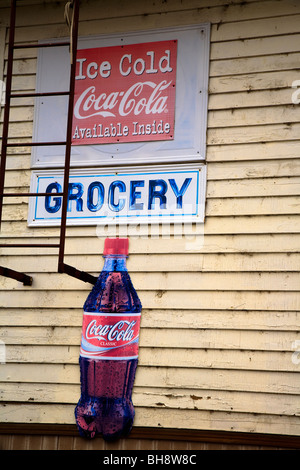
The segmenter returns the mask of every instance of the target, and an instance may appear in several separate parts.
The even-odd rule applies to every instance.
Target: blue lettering
[[[148,206],[148,210],[151,210],[155,208],[155,204],[153,202],[154,199],[158,198],[160,202],[160,208],[165,209],[166,209],[166,199],[165,192],[166,194],[168,188],[167,183],[163,180],[161,179],[157,179],[159,180],[150,180],[149,183],[149,191]],[[155,187],[160,187],[160,190],[156,190]]]
[[[121,192],[125,192],[126,190],[126,186],[124,182],[119,180],[111,183],[109,188],[108,199],[108,204],[110,209],[115,212],[119,212],[120,211],[124,208],[125,204],[125,198],[119,198],[118,202],[116,204],[115,199],[115,189],[118,188],[120,193]]]
[[[141,197],[141,192],[136,190],[137,187],[144,187],[144,180],[139,180],[141,181],[131,181],[130,184],[130,189],[129,208],[131,210],[143,210],[143,203],[136,203],[136,199],[140,199]]]
[[[82,198],[83,192],[83,185],[80,183],[69,183],[68,190],[68,204],[67,211],[70,212],[71,210],[72,201],[76,201],[76,209],[79,213],[79,211],[83,211],[83,202]],[[73,189],[77,190],[77,192],[73,194]]]
[[[143,211],[167,208],[167,197],[173,193],[176,199],[176,205],[177,209],[183,209],[183,198],[192,182],[192,178],[185,178],[180,186],[175,178],[165,179],[149,179],[148,195],[145,188],[148,184],[146,179],[132,180],[127,183],[121,180],[116,180],[111,182],[107,190],[105,182],[93,181],[85,189],[84,185],[86,180],[83,183],[79,182],[70,182],[68,188],[68,201],[67,212],[84,212],[84,204],[86,204],[85,210],[92,212],[100,211],[106,202],[110,211],[117,212],[123,211],[125,207],[130,211]],[[53,214],[58,212],[61,208],[62,204],[62,197],[55,194],[62,193],[62,186],[57,182],[53,182],[47,185],[46,191],[50,195],[45,197],[45,210],[49,213]],[[85,190],[86,192],[86,203],[85,200]]]
[[[52,213],[56,213],[61,207],[61,197],[59,197],[45,196],[45,208],[47,212]],[[61,185],[57,182],[55,182],[48,185],[45,192],[48,193],[53,192],[54,189],[55,191],[56,192],[62,192],[62,190]],[[52,201],[55,204],[51,204]]]
[[[176,198],[176,204],[177,208],[181,209],[182,207],[182,198],[187,189],[189,185],[192,180],[192,178],[186,178],[180,190],[178,190],[178,187],[174,179],[169,179],[169,182],[174,193]]]
[[[104,192],[105,192],[103,184],[101,182],[95,181],[90,184],[88,189],[87,196],[87,206],[90,211],[95,212],[99,210],[100,210],[103,205],[104,201]],[[97,200],[95,204],[94,202],[94,191],[97,190]]]

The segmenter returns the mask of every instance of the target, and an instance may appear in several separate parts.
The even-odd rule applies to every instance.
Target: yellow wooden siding
[[[189,227],[183,239],[176,227],[153,227],[151,238],[143,226],[139,233],[129,227],[131,237],[128,267],[143,304],[139,362],[133,398],[136,409],[135,425],[140,426],[274,433],[300,435],[299,404],[300,377],[299,372],[299,260],[300,105],[292,104],[292,82],[300,78],[300,3],[292,0],[273,1],[179,0],[170,2],[136,1],[121,2],[111,0],[100,7],[96,1],[81,1],[80,35],[121,32],[211,22],[211,37],[207,145],[207,165],[208,171],[206,217],[203,236],[199,227]],[[1,264],[31,274],[34,280],[32,287],[25,287],[13,280],[1,278],[0,339],[5,343],[6,363],[0,365],[0,418],[1,422],[74,423],[74,408],[80,393],[78,361],[83,303],[91,286],[57,272],[57,252],[53,249],[1,249]],[[67,32],[63,19],[63,2],[28,0],[20,8],[16,39],[22,41],[66,36]],[[59,228],[27,228],[28,198],[5,199],[2,234],[8,242],[56,242],[59,236]],[[97,237],[96,227],[72,227],[67,230],[66,262],[96,275],[101,269],[104,237]],[[29,150],[25,147],[10,149],[7,163],[6,186],[11,191],[29,191],[31,171]],[[11,112],[10,137],[20,143],[32,137],[33,98],[15,100]],[[16,50],[13,86],[14,90],[34,90],[37,50]],[[9,2],[5,0],[0,11],[1,25],[8,24]]]

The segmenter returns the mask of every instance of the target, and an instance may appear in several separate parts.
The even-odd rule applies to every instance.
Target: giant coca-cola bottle
[[[112,440],[128,434],[131,430],[135,414],[131,396],[138,360],[138,346],[141,309],[141,303],[131,281],[126,265],[126,260],[128,253],[128,238],[106,238],[103,255],[105,260],[103,269],[84,305],[81,346],[79,359],[81,376],[81,397],[75,409],[75,417],[80,434],[85,437],[92,438],[97,434],[102,434],[104,439]]]

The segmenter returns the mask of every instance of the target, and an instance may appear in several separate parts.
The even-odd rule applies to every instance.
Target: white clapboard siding
[[[185,237],[177,225],[151,227],[151,237],[147,225],[126,228],[130,239],[129,271],[143,304],[138,367],[133,396],[136,413],[135,426],[219,430],[290,435],[300,435],[299,402],[300,380],[299,372],[300,242],[299,198],[300,194],[300,105],[292,103],[293,82],[300,79],[300,3],[292,0],[239,1],[211,0],[120,2],[116,0],[102,3],[92,0],[81,4],[79,34],[84,36],[102,33],[107,34],[211,22],[211,36],[208,99],[206,220],[204,224],[185,226]],[[0,277],[0,351],[5,360],[0,366],[0,421],[6,423],[74,424],[74,407],[80,395],[80,373],[78,363],[83,304],[92,285],[57,272],[57,248],[0,248],[1,265],[30,274],[34,284],[29,288],[11,279]],[[65,2],[28,0],[19,2],[16,41],[34,42],[43,39],[68,37],[68,31],[63,16]],[[59,227],[27,227],[28,197],[4,198],[1,243],[58,243]],[[111,234],[92,227],[68,227],[65,262],[97,276],[102,269],[104,237]],[[31,149],[25,146],[8,149],[5,185],[6,191],[27,192],[30,186],[31,170]],[[34,99],[18,99],[12,102],[9,142],[24,143],[32,139]],[[12,89],[16,91],[35,90],[37,49],[16,50]],[[7,35],[4,45],[5,29],[9,22],[10,0],[2,0],[0,8],[1,25],[0,30],[0,78],[6,75]],[[3,107],[1,107],[0,126],[2,131]]]
[[[163,388],[154,387],[149,393],[145,394],[145,390],[141,387],[136,386],[133,396],[134,403],[136,407],[140,407],[144,406],[153,407],[157,406],[167,408],[210,410],[215,407],[217,402],[224,411],[231,411],[233,408],[242,412],[247,412],[246,404],[250,394],[243,392],[234,392],[224,391],[220,395],[220,391],[208,390],[201,390],[200,392],[194,389],[188,389],[184,392],[180,389],[173,389],[171,393]],[[20,384],[17,388],[14,384],[6,383],[2,391],[2,398],[9,399],[9,394],[14,393],[16,401],[23,401],[25,396],[29,401],[43,403],[62,403],[70,404],[78,402],[79,386],[70,384],[48,384],[47,390],[43,390],[38,384],[32,383],[26,383]],[[288,395],[283,403],[279,394],[269,394],[267,403],[262,394],[252,392],[251,395],[253,403],[253,411],[257,413],[265,412],[272,414],[279,414],[288,415],[297,405],[297,396],[293,395]]]
[[[280,294],[270,291],[192,291],[188,294],[184,291],[172,291],[158,290],[156,291],[140,291],[140,297],[144,308],[151,308],[192,309],[200,305],[204,309],[239,310],[249,309],[254,310],[299,310],[300,295],[298,292],[288,291],[280,291]],[[47,290],[42,294],[38,291],[23,290],[22,296],[19,291],[8,291],[6,304],[7,308],[29,308],[33,305],[37,305],[41,308],[47,308],[50,304],[54,308],[65,308],[69,305],[75,308],[82,308],[86,297],[86,291],[57,291]]]
[[[144,272],[146,264],[148,273],[157,272],[158,265],[163,272],[177,272],[181,273],[188,272],[221,272],[225,273],[232,272],[274,272],[299,271],[300,254],[288,252],[286,253],[276,253],[276,257],[273,253],[248,253],[238,254],[234,253],[200,254],[193,254],[193,261],[190,254],[178,254],[170,260],[170,256],[166,254],[140,255],[132,255],[128,261],[128,266],[132,276],[134,272]],[[57,272],[57,255],[55,254],[42,256],[43,264],[39,257],[32,255],[24,255],[10,254],[6,256],[1,256],[1,260],[5,266],[9,265],[12,269],[26,271],[32,274],[35,282],[39,282],[37,279],[40,273],[46,273]],[[99,263],[100,256],[96,255],[87,257],[83,255],[79,256],[74,255],[65,257],[67,264],[78,266],[83,270],[93,272],[95,276],[100,273],[103,263]],[[8,279],[1,279],[1,286],[13,286],[15,289],[20,287],[18,283],[13,283]],[[28,269],[30,265],[30,271]]]
[[[138,290],[177,290],[180,284],[180,290],[187,291],[210,290],[247,290],[298,291],[300,282],[300,273],[296,272],[273,273],[267,272],[260,272],[244,273],[242,277],[240,272],[233,272],[230,276],[224,276],[224,272],[218,272],[202,273],[189,270],[189,277],[183,277],[181,272],[159,272],[155,271],[148,272],[131,273],[132,281]],[[53,290],[71,290],[78,289],[85,290],[88,294],[91,285],[87,284],[82,285],[82,281],[65,276],[63,277],[55,273],[40,273],[35,277],[35,273],[28,273],[36,279],[30,291],[35,290],[44,291],[48,289],[50,285]],[[22,284],[10,279],[1,279],[1,286],[7,290],[23,290]]]
[[[272,421],[272,430],[274,434],[291,435],[296,435],[298,430],[298,417],[275,416],[266,414],[262,415],[258,414],[225,412],[190,410],[172,410],[152,407],[146,408],[142,407],[136,414],[135,421],[135,426],[146,426],[152,428],[174,428],[202,430],[220,430],[229,429],[234,432],[253,432],[253,428],[259,433],[264,433],[266,428],[266,422]],[[74,421],[74,405],[65,405],[52,404],[54,405],[34,404],[27,405],[21,404],[24,415],[24,422],[27,423],[37,422],[41,424],[49,423],[56,424],[65,424]],[[11,404],[1,408],[1,414],[4,422],[19,422],[19,418],[20,404]]]
[[[208,390],[197,391],[193,389],[189,389],[185,391],[173,389],[171,393],[165,393],[164,388],[155,388],[150,392],[146,394],[143,388],[137,387],[133,397],[135,407],[160,407],[164,409],[211,410],[215,407],[217,403],[222,411],[232,411],[233,408],[239,412],[247,412],[246,404],[250,394],[242,392],[224,392]],[[16,398],[22,399],[26,396],[28,401],[43,403],[76,403],[78,399],[78,395],[79,387],[74,385],[66,385],[62,387],[55,385],[49,387],[46,393],[36,384],[23,384],[14,391]],[[297,405],[297,396],[289,395],[283,402],[277,394],[269,394],[269,398],[267,402],[261,394],[257,393],[251,393],[251,397],[253,405],[253,412],[261,414],[262,412],[277,415],[281,415],[288,416]],[[3,394],[3,398],[9,398],[9,393],[13,393],[13,387],[9,383],[4,387]]]
[[[293,356],[292,343],[300,341],[300,335],[293,332],[245,331],[202,329],[174,329],[172,335],[168,335],[166,329],[161,328],[156,330],[154,335],[153,329],[143,327],[140,340],[140,344],[141,348],[167,348],[170,355],[172,349],[199,349],[200,345],[204,349],[214,349],[251,350],[254,342],[258,351],[290,351],[290,356]],[[19,345],[24,343],[27,345],[35,344],[40,345],[48,344],[53,345],[79,345],[80,341],[81,331],[80,327],[26,327],[12,327],[2,328],[1,337],[3,342],[6,337],[6,344],[14,344]],[[193,363],[196,366],[201,365],[197,358]],[[273,354],[269,354],[270,359]]]
[[[299,238],[298,234],[274,234],[270,233],[262,234],[213,235],[207,235],[199,233],[193,234],[189,234],[184,237],[172,235],[163,237],[159,234],[147,239],[140,237],[136,233],[131,236],[135,243],[131,247],[131,254],[151,253],[162,254],[166,253],[173,254],[190,252],[191,253],[250,253],[283,253],[292,252],[297,253],[299,249]],[[82,237],[74,237],[69,239],[66,244],[66,255],[74,255],[78,253],[78,245],[82,255],[91,255],[98,254],[100,260],[100,255],[103,251],[104,239],[99,239],[96,235],[94,238],[90,237],[85,237],[85,242],[81,247]],[[55,248],[52,247],[48,248],[14,248],[14,254],[19,254],[20,256],[39,253],[43,250],[43,254],[54,253]],[[10,247],[1,248],[2,254],[12,254]],[[17,241],[22,243],[22,238]],[[36,238],[33,242],[39,242]],[[55,243],[53,239],[48,241]],[[44,237],[45,242],[49,240]]]
[[[165,387],[167,394],[172,388],[200,390],[217,390],[283,394],[297,395],[299,390],[299,378],[292,372],[273,371],[244,371],[228,369],[194,367],[190,368],[172,367],[150,367],[140,366],[137,370],[135,386],[147,388],[150,393],[153,387]],[[47,387],[47,383],[52,384],[60,383],[80,385],[80,372],[77,364],[42,364],[39,368],[35,362],[31,364],[23,363],[12,363],[8,366],[4,365],[0,370],[0,379],[5,382],[12,383],[18,382],[27,383],[40,383],[40,387]]]
[[[210,68],[210,74],[211,78],[216,77],[222,77],[226,80],[231,76],[234,78],[239,75],[250,74],[256,75],[257,73],[270,72],[277,72],[283,70],[293,70],[299,68],[299,62],[300,52],[291,52],[293,53],[275,54],[266,55],[255,57],[224,59],[211,61]],[[286,20],[290,22],[290,17]],[[277,20],[277,25],[278,23],[278,17]]]
[[[299,159],[289,157],[285,159],[272,159],[270,158],[267,164],[264,160],[258,161],[254,160],[240,161],[236,161],[211,162],[208,166],[208,180],[222,180],[276,177],[300,176],[300,166]],[[30,178],[31,174],[29,170],[22,171],[22,174],[16,170],[11,170],[6,172],[6,188],[15,187],[16,183],[20,186],[28,187],[30,183]],[[287,147],[290,145],[288,140]],[[244,151],[239,148],[240,152]]]
[[[203,367],[201,368],[213,367],[219,369],[267,370],[275,372],[279,370],[284,371],[297,371],[297,364],[290,360],[291,356],[291,351],[271,351],[233,350],[208,348],[204,350],[181,348],[166,348],[146,347],[141,345],[139,351],[139,365],[148,366],[172,366],[193,368],[194,367]],[[78,347],[74,346],[57,345],[54,349],[52,345],[21,345],[13,344],[6,347],[6,361],[12,363],[33,363],[37,364],[60,363],[78,364]],[[0,388],[4,387],[3,383]]]
[[[299,233],[300,216],[296,215],[268,215],[268,225],[265,224],[265,216],[258,215],[256,216],[236,216],[235,218],[229,217],[207,217],[203,229],[205,235],[222,234],[233,234],[246,233],[250,234],[269,233]],[[53,228],[46,231],[41,229],[37,231],[27,227],[26,221],[18,221],[6,222],[4,221],[2,227],[2,238],[5,238],[9,244],[11,238],[25,239],[34,238],[35,240],[44,235],[50,238],[59,237],[59,228]],[[160,236],[164,237],[176,234],[177,225],[171,225],[168,227],[151,226],[153,230],[152,235],[156,237]],[[95,231],[87,228],[75,229],[71,227],[68,230],[68,237],[81,237],[94,236]],[[139,232],[135,229],[129,226],[127,228],[127,235],[134,237],[141,236],[146,237],[148,228],[146,224],[139,226]],[[191,225],[185,224],[185,235],[193,235],[197,234],[197,228]],[[96,254],[98,254],[103,247],[100,241]],[[17,227],[18,232],[15,236],[13,229]],[[107,236],[113,235],[108,232]],[[97,267],[97,271],[99,268],[99,261]],[[234,185],[232,187],[234,191]]]
[[[169,329],[187,328],[196,329],[200,328],[215,329],[232,329],[233,323],[236,330],[296,331],[299,323],[299,312],[283,310],[285,311],[237,310],[209,310],[201,309],[199,305],[199,308],[190,310],[184,309],[150,309],[144,308],[141,321],[142,327],[153,328],[153,329],[165,327],[165,319],[169,318]],[[39,327],[43,326],[48,327],[68,326],[81,327],[82,321],[82,308],[72,309],[61,308],[57,309],[45,308],[38,307],[36,308],[11,308],[0,317],[0,324],[7,327],[12,325]],[[291,367],[294,365],[283,363],[283,367]],[[52,358],[48,356],[48,362],[53,362]],[[204,350],[199,350],[198,353],[203,354]],[[234,361],[230,367],[235,368]],[[52,349],[54,356],[55,357],[56,352]],[[276,367],[281,367],[278,363]],[[232,352],[228,351],[229,356]],[[78,346],[74,346],[77,350]],[[39,359],[35,358],[35,362]]]

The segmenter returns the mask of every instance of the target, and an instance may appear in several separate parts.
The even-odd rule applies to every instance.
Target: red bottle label
[[[139,332],[141,313],[122,313],[84,312],[83,318],[80,356],[88,358],[118,360],[134,359],[138,357],[138,348]]]

